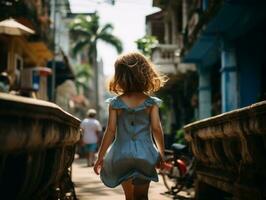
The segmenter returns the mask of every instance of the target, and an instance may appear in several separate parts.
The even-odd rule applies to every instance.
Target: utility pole
[[[53,0],[53,50],[54,54],[52,62],[52,76],[51,97],[53,102],[55,102],[55,98],[56,98],[55,94],[56,72],[56,57],[55,59],[56,55],[56,11],[57,13],[56,8],[56,0]]]
[[[95,55],[93,57],[94,61],[93,59],[93,63],[95,70],[95,100],[96,106],[95,104],[97,113],[99,120],[101,117],[100,109],[99,98],[99,72],[97,58],[97,54],[96,52]],[[95,51],[97,52],[97,50]]]

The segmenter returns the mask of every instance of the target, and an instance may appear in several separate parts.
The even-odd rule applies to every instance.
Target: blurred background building
[[[87,90],[79,91],[76,80],[77,70],[74,66],[83,63],[86,58],[82,58],[82,53],[76,58],[72,56],[71,47],[71,39],[69,25],[76,15],[71,13],[68,0],[55,0],[51,1],[37,0],[28,1],[24,0],[15,1],[11,0],[0,0],[0,43],[1,47],[0,54],[0,70],[1,76],[7,76],[9,80],[9,92],[19,95],[31,97],[55,102],[65,110],[82,118],[89,106],[94,106],[87,98],[93,99],[94,91]],[[87,88],[94,88],[92,84],[86,81]]]
[[[0,0],[0,15],[0,36],[1,50],[0,55],[1,59],[0,68],[0,72],[6,72],[10,78],[10,86],[11,90],[20,90],[20,94],[30,95],[33,91],[37,92],[34,94],[39,98],[47,100],[48,98],[47,77],[51,75],[51,71],[46,67],[47,63],[53,56],[53,52],[51,51],[52,37],[49,26],[51,22],[49,16],[50,9],[48,2],[40,1],[8,1]]]
[[[147,35],[155,36],[158,41],[158,44],[154,45],[151,51],[151,59],[160,72],[167,75],[170,78],[165,87],[160,90],[157,94],[165,101],[161,109],[164,131],[166,135],[166,142],[169,146],[173,142],[178,131],[182,129],[183,125],[197,119],[197,102],[192,98],[196,98],[197,92],[197,78],[198,78],[195,65],[192,63],[181,63],[181,53],[183,46],[183,35],[187,18],[187,12],[182,12],[185,6],[182,3],[182,1],[153,1],[153,6],[160,7],[161,10],[146,17],[146,23]]]
[[[264,11],[265,7],[265,3],[258,1],[251,3],[248,1],[241,1],[227,0],[223,1],[201,0],[187,0],[173,1],[153,0],[153,6],[160,7],[162,11],[146,16],[147,35],[155,36],[159,43],[152,48],[151,57],[152,61],[157,65],[159,70],[168,75],[170,79],[169,83],[159,93],[167,103],[167,113],[162,107],[166,121],[165,125],[166,133],[174,134],[187,123],[215,115],[238,108],[246,106],[265,99],[266,82],[263,77],[265,74],[265,60],[263,56],[266,50],[265,39],[264,35],[265,31],[266,16]]]
[[[263,156],[265,152],[265,138],[263,120],[265,120],[265,104],[266,96],[265,67],[266,40],[265,36],[266,30],[266,5],[265,1],[231,0],[185,0],[173,1],[153,0],[153,5],[161,8],[162,10],[146,17],[147,25],[147,34],[157,37],[159,44],[152,48],[151,58],[161,71],[169,75],[170,81],[158,94],[165,99],[169,98],[167,105],[170,111],[162,113],[175,113],[166,117],[168,122],[168,129],[170,124],[175,124],[170,134],[174,134],[178,128],[185,129],[187,141],[194,155],[198,161],[197,168],[196,199],[211,199],[216,198],[218,193],[222,200],[227,198],[246,199],[265,199],[265,182],[257,180],[265,178],[265,164]]]
[[[199,118],[203,118],[249,105],[258,101],[265,100],[265,80],[263,77],[265,73],[265,62],[263,56],[266,50],[264,33],[265,34],[266,15],[264,11],[266,5],[261,1],[256,1],[256,3],[251,3],[248,1],[199,1],[192,4],[187,4],[191,13],[188,19],[188,24],[185,36],[185,44],[182,51],[184,62],[194,62],[197,66],[199,77]]]

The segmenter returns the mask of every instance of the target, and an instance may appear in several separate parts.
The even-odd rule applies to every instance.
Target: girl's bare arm
[[[157,105],[155,105],[151,107],[151,113],[150,111],[151,119],[151,127],[153,135],[155,142],[160,154],[162,159],[164,158],[164,148],[165,150],[164,143],[164,139],[163,132],[160,120],[159,113],[159,109]]]
[[[98,157],[99,160],[103,159],[104,156],[108,148],[111,144],[112,143],[115,136],[116,130],[116,123],[117,117],[116,110],[109,106],[109,115],[107,127],[104,134],[99,150]]]

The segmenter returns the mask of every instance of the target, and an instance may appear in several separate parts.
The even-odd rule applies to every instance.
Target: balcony
[[[177,72],[177,65],[179,61],[179,58],[177,54],[178,52],[178,47],[177,45],[165,44],[159,44],[153,49],[151,58],[153,62],[160,72],[167,74],[176,74]]]
[[[259,200],[266,199],[266,161],[265,157],[266,153],[266,100],[244,108],[239,109],[189,124],[184,127],[185,133],[185,137],[189,144],[194,155],[198,161],[197,170],[197,180],[196,193],[197,199],[216,199],[218,195],[222,199],[230,198],[239,200],[250,199]],[[205,197],[208,193],[208,198]]]
[[[8,0],[4,1],[0,1],[0,19],[2,20],[7,19],[11,17],[15,19],[20,23],[34,30],[36,34],[30,36],[29,39],[31,41],[39,41],[41,40],[45,42],[49,47],[52,45],[53,41],[52,34],[53,34],[51,28],[50,30],[50,25],[51,21],[50,20],[49,13],[50,1],[45,1],[23,0],[17,1],[11,0]]]
[[[159,71],[164,74],[171,75],[176,75],[185,73],[188,71],[195,71],[196,69],[195,65],[194,64],[180,63],[180,54],[179,50],[180,50],[177,45],[165,44],[159,44],[153,49],[151,58],[153,63],[154,63],[158,70]]]
[[[0,93],[0,143],[1,141],[0,150],[0,186],[1,196],[5,199],[40,199],[44,200],[49,199],[75,199],[75,193],[73,184],[71,180],[70,172],[70,168],[74,158],[75,150],[75,144],[79,141],[80,137],[79,127],[80,121],[76,118],[62,110],[60,107],[52,103],[35,99],[22,97]]]

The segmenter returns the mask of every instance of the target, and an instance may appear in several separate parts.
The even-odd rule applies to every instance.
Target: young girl
[[[158,98],[147,95],[156,91],[162,87],[166,81],[165,77],[158,74],[151,63],[140,53],[135,52],[121,55],[115,62],[115,74],[109,85],[109,90],[120,95],[106,100],[110,103],[109,108],[109,115],[108,124],[98,154],[98,158],[94,166],[94,170],[96,174],[100,174],[101,179],[105,185],[113,188],[121,183],[125,194],[126,200],[144,200],[148,199],[148,192],[150,181],[158,181],[158,176],[155,167],[162,165],[164,154],[164,145],[163,134],[158,111],[158,106],[162,101]],[[156,144],[156,148],[153,142],[152,135]]]

